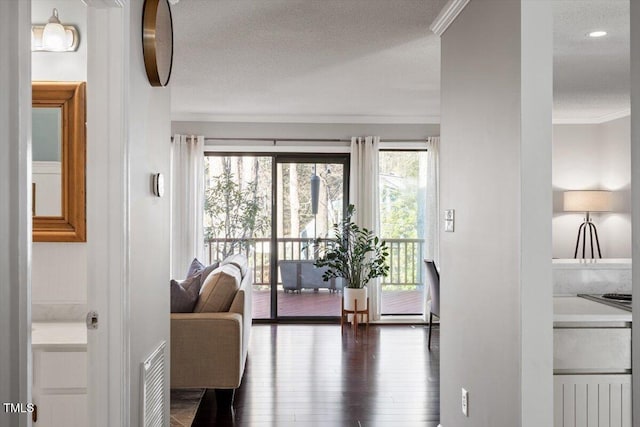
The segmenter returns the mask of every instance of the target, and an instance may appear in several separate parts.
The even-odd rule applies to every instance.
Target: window
[[[327,237],[333,223],[341,221],[344,212],[348,177],[348,155],[296,155],[274,154],[256,155],[252,154],[238,155],[210,154],[205,157],[205,210],[204,214],[205,248],[210,261],[223,259],[230,254],[240,252],[247,255],[254,279],[253,294],[253,317],[257,319],[271,319],[283,317],[336,317],[340,315],[341,297],[341,283],[325,282],[313,264],[315,252],[312,248],[313,240]],[[312,176],[315,182],[317,207],[316,214],[312,208]]]
[[[390,251],[388,262],[390,267],[389,275],[381,280],[381,315],[416,314],[424,314],[424,287],[422,277],[423,251],[424,244],[426,204],[426,175],[427,155],[426,151],[381,151],[379,155],[379,189],[381,236],[388,244]]]

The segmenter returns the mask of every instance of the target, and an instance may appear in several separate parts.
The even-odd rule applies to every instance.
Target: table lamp
[[[582,224],[579,226],[574,255],[574,258],[577,258],[580,241],[582,239],[582,258],[585,258],[586,251],[587,229],[590,243],[591,254],[591,258],[595,258],[594,253],[594,235],[598,254],[598,258],[602,258],[596,225],[591,222],[590,212],[607,212],[611,211],[611,192],[599,190],[585,190],[581,191],[564,191],[564,212],[585,212],[585,218]]]

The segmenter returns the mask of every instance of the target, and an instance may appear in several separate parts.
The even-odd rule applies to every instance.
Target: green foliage
[[[244,187],[239,184],[232,173],[228,163],[225,163],[221,175],[213,177],[212,184],[205,190],[205,215],[209,218],[208,224],[205,228],[205,239],[209,240],[223,236],[225,240],[223,245],[218,246],[218,259],[223,259],[234,253],[241,252],[247,252],[252,243],[252,239],[256,233],[260,233],[268,228],[269,219],[262,207],[264,202],[263,197],[258,194],[256,182],[249,182]]]
[[[387,238],[392,239],[413,239],[418,238],[417,226],[418,222],[418,191],[415,187],[402,191],[387,188],[383,188],[382,200],[389,200],[389,204],[382,207],[381,217],[384,219],[381,222],[382,229],[381,234]]]
[[[300,233],[307,226],[315,222],[315,230],[318,236],[326,236],[332,223],[339,221],[342,213],[343,183],[343,166],[339,164],[316,164],[306,163],[288,164],[280,164],[282,171],[282,180],[278,184],[278,194],[280,194],[282,204],[280,230],[283,237],[301,237]],[[311,205],[311,178],[315,173],[320,179],[320,185],[318,213],[313,215]],[[292,188],[290,173],[292,167],[295,167],[297,178],[297,188]],[[293,220],[292,215],[296,215],[300,229],[292,228]],[[292,200],[297,200],[297,204],[292,207]]]
[[[424,213],[420,211],[421,203],[425,203],[419,187],[419,180],[423,153],[413,152],[380,152],[380,181],[381,235],[388,239],[412,239],[419,238],[418,227]]]
[[[320,256],[314,264],[318,267],[329,267],[323,275],[323,280],[327,281],[333,278],[344,278],[348,288],[361,288],[374,278],[387,275],[390,267],[385,263],[389,255],[389,250],[384,240],[380,240],[372,231],[360,227],[351,220],[355,209],[353,205],[349,205],[346,217],[338,224],[333,225],[334,238],[328,240],[326,248],[320,252]]]

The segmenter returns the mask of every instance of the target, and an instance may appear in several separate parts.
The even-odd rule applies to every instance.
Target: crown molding
[[[430,28],[439,38],[455,20],[462,11],[466,7],[470,0],[449,0],[447,4],[443,8],[438,15],[429,28]]]
[[[631,112],[630,108],[606,114],[598,117],[582,118],[553,118],[553,124],[601,124],[609,122],[618,119],[630,116]]]
[[[605,123],[614,120],[629,116],[631,115],[631,110],[632,109],[628,108],[619,111],[603,115],[598,118],[598,123]]]
[[[94,7],[99,9],[112,8],[122,8],[126,6],[127,0],[80,0],[88,7]]]
[[[235,115],[199,113],[178,113],[171,114],[171,121],[223,122],[269,123],[307,123],[362,124],[440,124],[440,116],[400,116],[368,115],[261,115]]]

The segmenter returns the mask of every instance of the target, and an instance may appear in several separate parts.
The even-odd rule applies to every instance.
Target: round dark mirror
[[[171,73],[173,56],[173,38],[172,19],[170,6],[167,0],[145,0],[143,11],[143,23],[142,27],[143,35],[143,53],[146,71],[149,81],[152,86],[166,86],[169,81]]]

